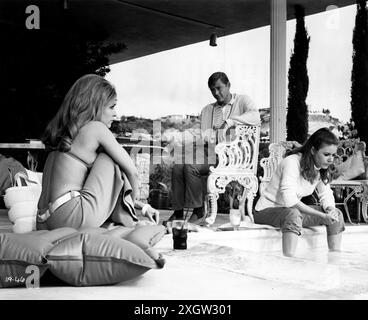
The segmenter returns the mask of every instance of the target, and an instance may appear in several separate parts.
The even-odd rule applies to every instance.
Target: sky
[[[207,41],[166,51],[111,65],[111,72],[106,75],[106,79],[113,83],[117,90],[118,100],[116,109],[119,117],[132,115],[154,119],[162,116],[176,114],[191,114],[198,115],[203,107],[214,100],[207,86],[208,77],[214,72],[222,71],[227,74],[231,83],[231,92],[249,95],[260,109],[269,107],[269,91],[270,27],[268,26],[236,34],[218,38],[217,47],[211,47]],[[327,8],[325,12],[305,17],[306,28],[311,39],[307,64],[309,80],[309,89],[306,103],[312,111],[330,110],[332,115],[344,122],[350,120],[350,96],[352,60],[352,37],[355,20],[356,5],[333,10]],[[287,69],[293,48],[293,43],[295,32],[295,20],[289,20],[287,24]]]

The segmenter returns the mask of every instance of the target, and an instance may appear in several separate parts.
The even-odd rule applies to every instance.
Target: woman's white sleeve
[[[332,206],[330,207],[335,207],[335,201],[332,189],[331,189],[329,184],[325,184],[321,181],[317,184],[316,189],[316,191],[322,207],[325,211],[327,207]]]
[[[283,201],[286,207],[291,207],[297,204],[301,200],[297,196],[297,191],[296,193],[299,177],[300,179],[300,163],[299,165],[298,160],[290,156],[282,160],[281,165],[280,190]]]

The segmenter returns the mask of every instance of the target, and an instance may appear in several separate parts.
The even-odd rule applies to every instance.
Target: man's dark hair
[[[229,80],[226,74],[222,72],[215,72],[209,77],[208,82],[208,87],[215,85],[215,83],[220,79],[226,86],[229,82]]]

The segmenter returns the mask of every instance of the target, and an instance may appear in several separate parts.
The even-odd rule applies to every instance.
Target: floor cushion
[[[75,229],[69,228],[61,228],[51,231],[35,231],[21,234],[9,233],[0,233],[0,287],[7,287],[26,286],[26,280],[30,274],[27,268],[30,266],[34,266],[38,267],[40,278],[48,268],[48,265],[46,257],[47,252],[54,246],[55,241],[71,234],[75,233]]]
[[[127,240],[105,234],[83,231],[85,232],[77,232],[71,236],[58,242],[48,253],[46,257],[52,273],[60,279],[74,286],[89,286],[113,284],[132,279],[141,275],[151,269],[158,269],[163,267],[165,261],[157,254],[157,260],[153,259],[151,254],[146,253],[142,248]],[[151,247],[147,249],[151,252]]]
[[[71,228],[61,228],[50,231],[42,230],[19,234],[11,233],[0,234],[0,287],[26,286],[27,272],[27,267],[34,266],[39,269],[40,279],[47,270],[59,279],[68,284],[76,286],[109,285],[132,279],[141,275],[151,269],[162,269],[165,263],[161,255],[152,248],[165,234],[165,228],[161,226],[147,226],[138,228],[119,227],[112,230],[107,230],[103,228],[89,228],[78,230]]]
[[[102,234],[106,234],[110,236],[119,238],[127,240],[135,244],[145,251],[150,257],[156,261],[156,263],[164,265],[165,261],[161,257],[153,248],[156,243],[160,241],[167,232],[166,228],[162,225],[147,225],[131,227],[117,225],[109,230],[102,228],[88,228],[80,230],[83,232],[97,233]]]
[[[161,225],[148,225],[146,226],[137,227],[129,233],[124,236],[123,238],[137,245],[145,251],[149,255],[158,263],[164,264],[164,262],[153,247],[157,242],[159,242],[166,233],[166,228]]]
[[[115,237],[127,240],[135,244],[144,249],[155,246],[156,242],[157,244],[167,232],[166,228],[162,225],[147,225],[132,227],[127,227],[119,225],[113,225],[115,226],[109,229],[103,228],[86,228],[80,229],[80,232],[85,232],[99,234],[106,234]]]

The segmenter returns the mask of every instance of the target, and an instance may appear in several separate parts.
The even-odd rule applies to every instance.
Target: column
[[[287,105],[286,94],[287,90],[286,65],[286,40],[287,0],[270,0],[271,24],[270,31],[271,33],[270,42],[270,142],[278,142],[286,140],[286,111]]]

